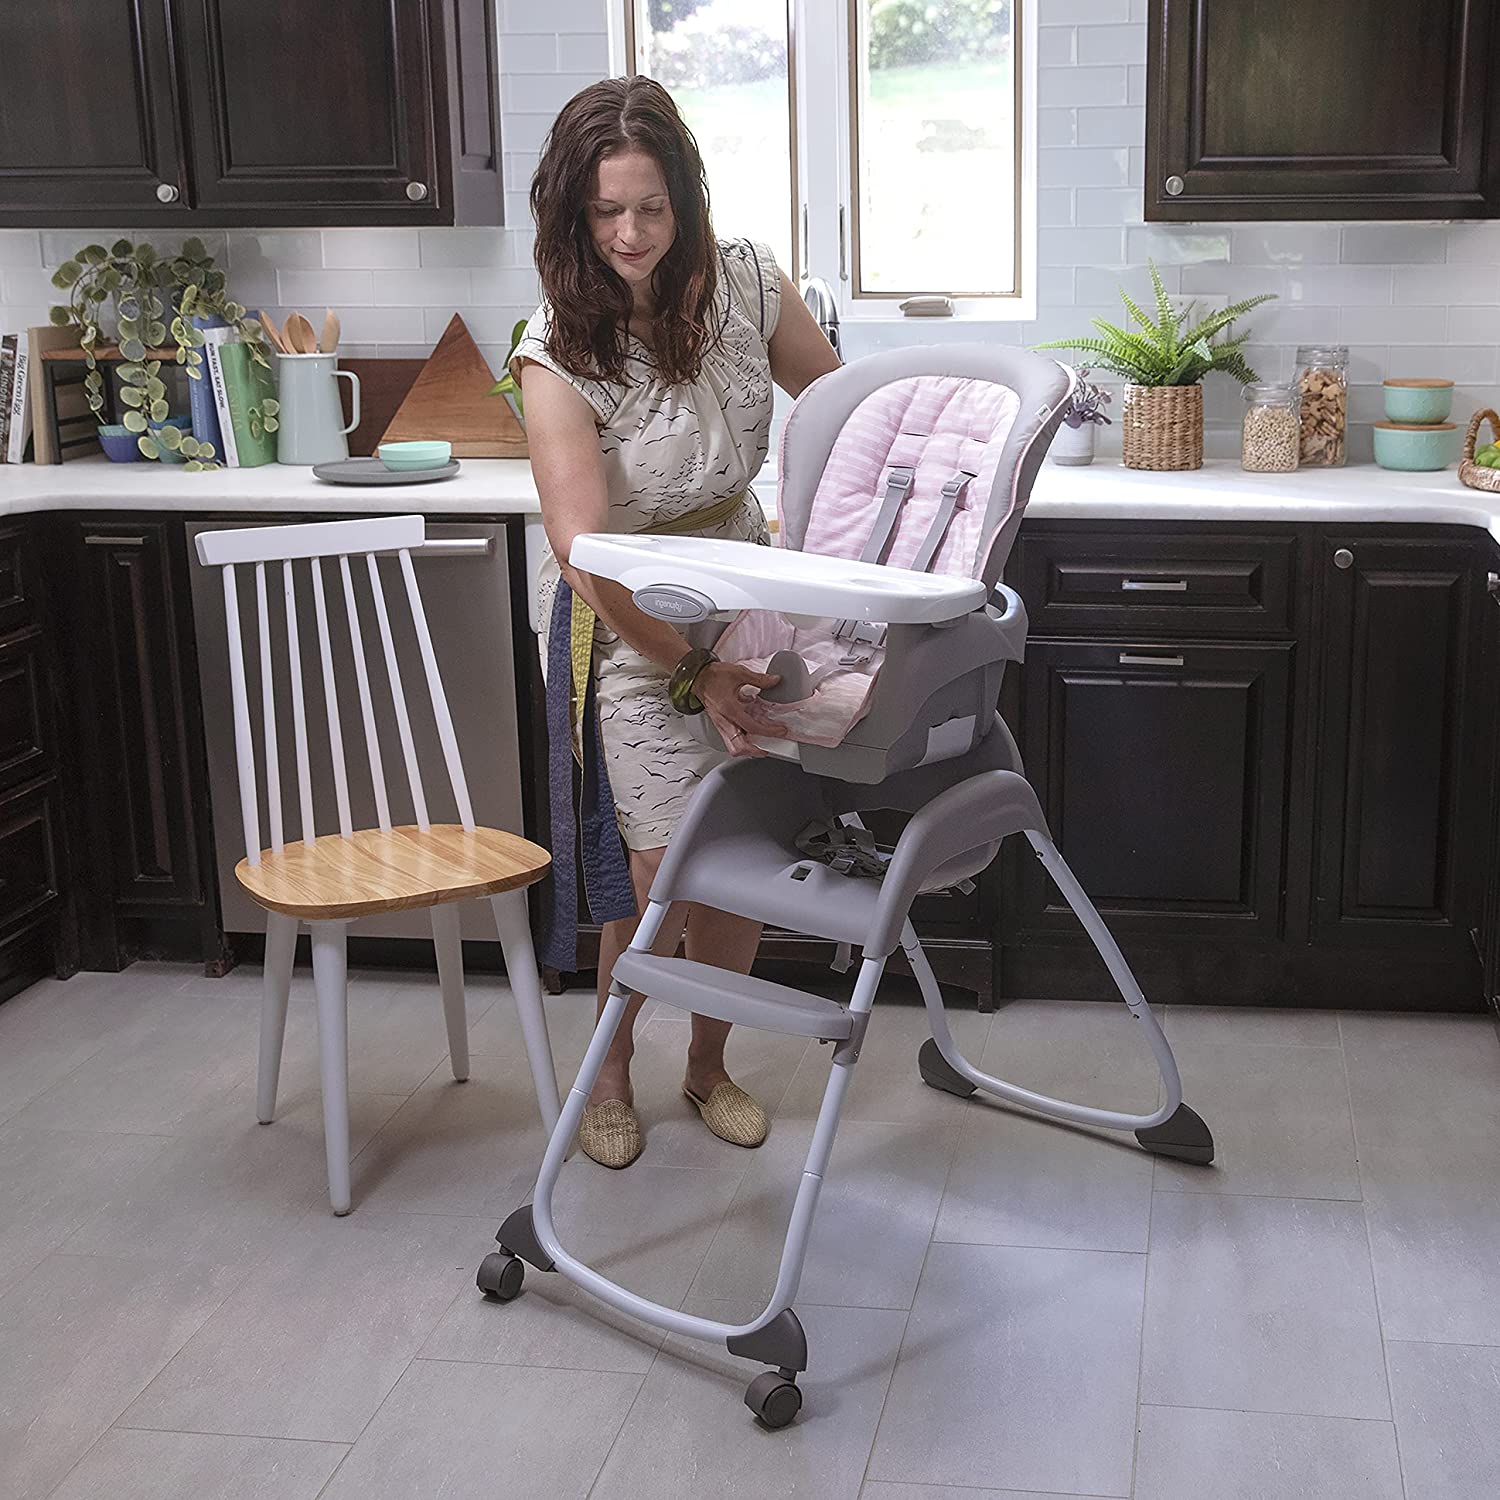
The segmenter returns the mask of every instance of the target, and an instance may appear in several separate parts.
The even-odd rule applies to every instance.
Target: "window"
[[[953,296],[961,316],[1023,318],[1035,315],[1035,266],[1034,0],[617,0],[623,6],[625,63],[669,87],[704,152],[716,229],[768,242],[792,276],[818,274],[835,286],[844,317],[893,317],[898,301],[918,293]]]

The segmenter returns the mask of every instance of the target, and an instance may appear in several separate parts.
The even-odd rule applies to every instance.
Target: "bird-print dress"
[[[780,272],[769,248],[746,240],[719,240],[718,338],[705,353],[699,378],[687,385],[671,385],[657,376],[648,348],[632,336],[627,345],[628,386],[580,379],[561,368],[546,350],[548,311],[545,302],[532,316],[512,356],[513,373],[527,359],[552,370],[582,394],[595,412],[608,487],[608,530],[636,533],[742,495],[742,505],[713,528],[691,534],[764,543],[768,538],[764,515],[749,487],[767,456],[773,399],[768,347],[780,309]],[[595,626],[593,656],[601,737],[619,826],[629,848],[645,850],[666,845],[700,777],[723,757],[693,738],[666,696],[667,676],[599,619]],[[549,548],[539,567],[543,663],[560,570]]]

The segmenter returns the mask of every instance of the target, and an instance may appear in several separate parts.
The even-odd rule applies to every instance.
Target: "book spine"
[[[223,448],[217,408],[207,365],[207,343],[229,331],[222,318],[195,318],[192,325],[205,335],[205,347],[199,351],[205,356],[199,379],[188,378],[188,393],[193,435],[199,442],[213,444],[216,457],[222,457]]]
[[[220,350],[221,340],[209,338],[204,348],[207,377],[211,383],[222,443],[221,456],[224,467],[239,467],[239,462]]]
[[[252,362],[248,346],[242,343],[224,345],[221,357],[239,463],[241,467],[256,467],[276,461],[276,438],[262,430],[258,436],[252,431],[250,408],[256,405],[268,394],[274,394],[274,386],[267,372],[265,388],[262,387],[260,367]]]
[[[22,345],[18,334],[12,381],[12,394],[10,404],[10,424],[8,436],[8,462],[19,464],[24,461],[31,432],[31,412],[29,400],[29,348]]]
[[[10,409],[16,350],[17,346],[16,336],[11,334],[0,334],[0,462],[8,462]]]

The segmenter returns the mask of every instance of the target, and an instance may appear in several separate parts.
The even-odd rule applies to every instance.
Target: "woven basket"
[[[1203,460],[1203,417],[1201,385],[1155,387],[1127,384],[1124,388],[1121,420],[1124,464],[1128,468],[1148,470],[1187,470],[1201,468]]]
[[[1493,409],[1481,409],[1475,413],[1469,424],[1464,441],[1458,473],[1460,479],[1466,486],[1485,492],[1500,493],[1500,470],[1483,467],[1474,461],[1478,433],[1482,423],[1487,420],[1496,438],[1500,442],[1500,418]]]

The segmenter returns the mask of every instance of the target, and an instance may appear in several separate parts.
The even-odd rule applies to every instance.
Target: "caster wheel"
[[[488,1299],[503,1302],[507,1302],[515,1298],[521,1290],[524,1277],[524,1263],[505,1251],[488,1253],[482,1261],[476,1277],[476,1285]]]
[[[771,1429],[780,1429],[790,1424],[798,1415],[802,1402],[802,1393],[794,1382],[786,1379],[776,1371],[767,1371],[756,1377],[750,1382],[745,1395],[745,1404],[762,1424]]]

